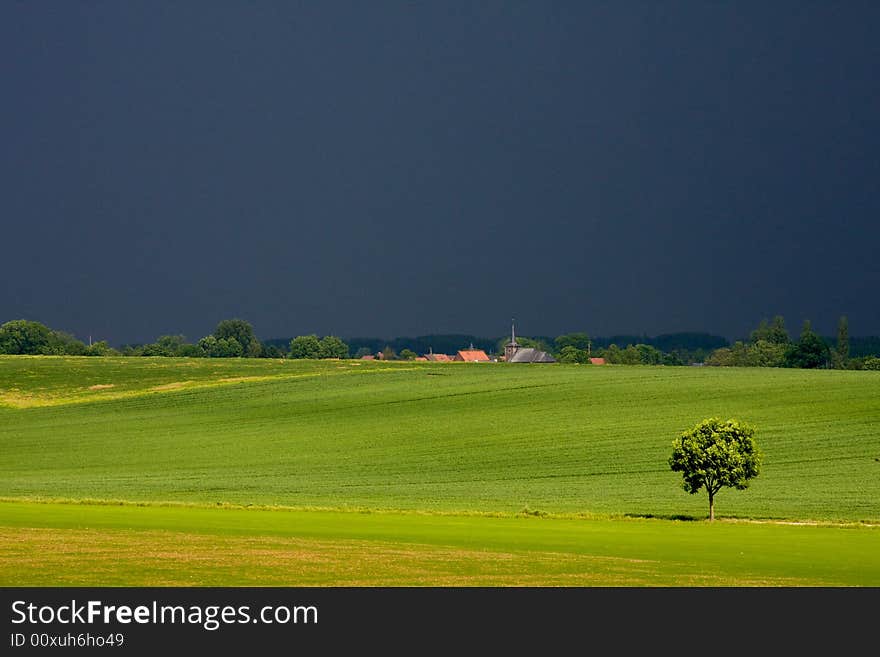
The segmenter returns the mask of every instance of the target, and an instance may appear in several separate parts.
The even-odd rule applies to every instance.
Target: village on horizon
[[[483,349],[478,349],[471,343],[468,349],[459,350],[453,355],[442,353],[435,353],[430,348],[428,353],[414,358],[415,361],[449,362],[499,362],[522,363],[554,363],[558,361],[548,352],[535,348],[525,347],[516,341],[515,326],[512,322],[510,341],[504,345],[504,354],[496,358],[490,358]],[[380,351],[375,354],[369,354],[361,356],[361,360],[385,360],[384,352]],[[597,365],[605,364],[605,358],[589,358],[591,363]]]

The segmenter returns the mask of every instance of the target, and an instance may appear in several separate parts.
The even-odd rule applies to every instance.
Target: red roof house
[[[454,358],[455,361],[474,362],[489,362],[489,358],[483,350],[473,349],[469,349],[467,350],[459,350]]]

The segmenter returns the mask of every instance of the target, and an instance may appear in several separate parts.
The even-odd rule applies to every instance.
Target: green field
[[[305,584],[362,583],[701,584],[705,583],[878,584],[880,546],[880,374],[874,372],[650,367],[126,358],[0,357],[0,498],[0,584],[145,583],[153,571],[124,565],[124,545],[190,545],[195,556],[234,538],[223,554],[241,554],[240,564],[201,561],[152,578],[154,582]],[[719,523],[673,521],[668,518],[706,518],[706,497],[686,495],[666,463],[676,433],[709,416],[737,417],[757,426],[756,439],[765,454],[764,470],[747,491],[722,490],[715,501]],[[94,566],[66,576],[62,565],[26,573],[15,554],[51,539],[94,547],[104,541],[108,551]],[[266,566],[249,579],[239,573],[254,540],[306,542],[299,548],[327,556],[323,574]],[[379,553],[396,545],[411,553],[412,568],[382,573]],[[150,506],[51,505],[49,500],[134,502]],[[594,560],[619,559],[620,572],[605,578]],[[360,554],[373,565],[342,572],[331,563],[360,563],[353,555]],[[483,557],[441,558],[435,550],[476,552]],[[708,547],[693,552],[693,561],[672,558],[695,542]],[[820,526],[733,520],[820,522]],[[518,559],[525,565],[509,572],[496,569]],[[259,510],[255,507],[293,507],[300,511]],[[739,546],[747,557],[727,563]],[[217,530],[226,521],[245,530]],[[426,563],[448,564],[435,573]],[[659,563],[645,571],[635,563]]]
[[[232,509],[3,503],[0,507],[3,560],[16,566],[0,569],[6,585],[159,585],[416,586],[533,585],[576,586],[880,586],[880,529],[863,526],[842,527],[738,522],[717,523],[638,519],[581,519],[429,514],[274,511]]]

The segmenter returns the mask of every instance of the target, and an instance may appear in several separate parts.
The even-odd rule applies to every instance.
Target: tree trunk
[[[714,522],[714,494],[709,490],[709,520]]]

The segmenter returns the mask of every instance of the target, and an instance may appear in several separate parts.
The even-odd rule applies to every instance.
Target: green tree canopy
[[[705,419],[689,430],[682,433],[674,442],[669,464],[673,471],[682,473],[684,490],[693,495],[703,488],[708,492],[709,506],[709,519],[714,521],[714,497],[723,486],[741,489],[747,488],[750,480],[759,474],[762,456],[754,440],[755,429],[733,418],[723,421],[718,418]]]
[[[850,350],[849,341],[848,320],[846,316],[840,316],[838,324],[837,345],[833,353],[834,365],[836,369],[846,369],[849,360]]]
[[[13,355],[22,354],[43,354],[48,353],[48,348],[53,334],[47,326],[35,321],[21,319],[7,322],[0,326],[0,353]]]
[[[641,359],[641,354],[634,344],[629,344],[621,351],[620,356],[617,362],[621,364],[634,365],[641,364],[640,357]]]
[[[761,320],[757,329],[751,332],[751,342],[756,342],[760,340],[775,344],[787,344],[791,342],[791,339],[785,325],[784,317],[780,315],[776,315],[770,323],[765,319]]]
[[[581,364],[589,362],[588,352],[571,345],[567,345],[562,347],[557,357],[557,360],[562,363],[581,363]]]
[[[604,359],[609,363],[616,364],[621,362],[622,354],[622,350],[615,343],[611,343],[603,352]]]
[[[756,342],[760,340],[767,341],[769,336],[769,326],[768,322],[766,318],[763,318],[760,322],[757,328],[751,332],[750,337],[751,342]]]
[[[784,319],[782,315],[776,315],[771,322],[769,333],[767,338],[769,342],[777,344],[787,344],[791,342],[791,339],[785,325]]]
[[[322,353],[321,343],[316,334],[309,334],[311,335],[298,336],[292,339],[290,345],[289,358],[294,359],[314,359],[323,358]]]
[[[663,353],[653,346],[645,344],[635,344],[635,349],[638,354],[639,364],[652,365],[662,364],[663,360]]]
[[[198,345],[187,343],[180,346],[176,355],[180,357],[199,358],[205,355],[203,350]]]
[[[209,335],[199,341],[198,346],[202,351],[206,357],[217,358],[223,358],[240,357],[244,354],[240,343],[235,338],[226,338],[218,339],[213,335]]]
[[[184,335],[163,335],[158,338],[155,343],[144,345],[142,352],[144,356],[155,356],[172,357],[182,355],[181,352],[186,343]]]
[[[557,352],[561,354],[562,351],[565,347],[570,346],[583,351],[588,351],[591,346],[590,337],[585,332],[575,332],[561,335],[555,338],[554,342],[556,347]]]
[[[217,339],[212,334],[200,339],[197,345],[203,352],[205,357],[218,357],[218,352]]]
[[[817,368],[824,367],[828,359],[829,351],[828,347],[819,335],[812,330],[811,325],[808,319],[803,326],[799,341],[789,347],[785,359],[785,365],[789,367],[802,368]]]
[[[320,341],[320,358],[335,358],[344,359],[349,357],[349,346],[339,337],[331,335],[326,335]]]
[[[280,347],[276,346],[277,345],[263,343],[261,346],[260,358],[284,358],[285,354]]]
[[[253,329],[250,323],[244,320],[238,318],[223,320],[218,323],[213,335],[218,341],[223,340],[234,340],[240,345],[241,349],[240,355],[247,357],[258,357],[259,355],[261,346],[259,340],[255,337]],[[229,348],[234,351],[234,347]]]
[[[731,366],[733,361],[733,354],[731,348],[723,347],[713,351],[706,357],[705,364],[711,366]]]
[[[119,352],[111,347],[109,345],[106,341],[98,341],[87,347],[85,355],[90,356],[110,356],[119,355]]]
[[[48,346],[43,353],[54,355],[85,355],[88,349],[84,343],[68,333],[56,330],[51,330],[51,333]]]
[[[773,342],[765,340],[758,340],[750,349],[751,355],[751,360],[755,366],[766,367],[782,367],[785,360],[786,348],[785,344]]]

